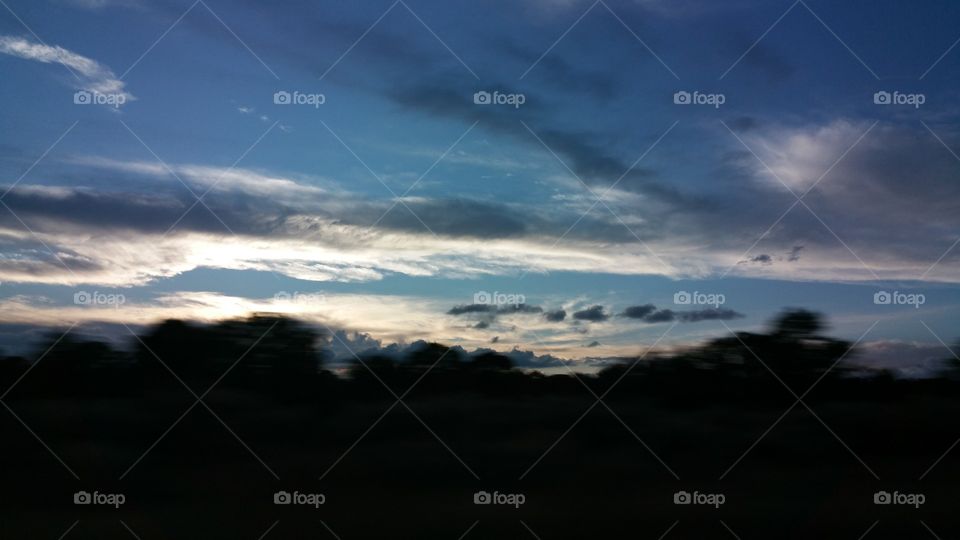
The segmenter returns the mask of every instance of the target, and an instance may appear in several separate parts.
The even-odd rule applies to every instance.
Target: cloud
[[[574,240],[554,249],[546,237],[484,240],[468,236],[433,236],[426,231],[416,232],[369,226],[375,217],[366,223],[351,223],[345,218],[348,213],[376,215],[367,202],[323,197],[318,208],[294,209],[272,198],[252,196],[243,192],[218,194],[211,192],[200,206],[181,189],[181,194],[110,192],[79,188],[18,186],[3,199],[14,213],[0,213],[0,240],[17,249],[0,261],[0,281],[43,283],[85,283],[109,285],[137,285],[202,267],[276,272],[300,279],[323,281],[377,280],[389,273],[423,276],[465,277],[562,269],[568,271],[593,271],[602,266],[616,272],[633,271],[651,263],[646,255]],[[19,218],[30,224],[31,231],[24,230]]]
[[[682,322],[697,322],[709,320],[731,320],[744,317],[744,315],[730,309],[722,308],[708,308],[706,309],[680,312],[676,314],[678,319]]]
[[[619,316],[630,318],[641,319],[656,311],[656,307],[652,304],[644,304],[646,305],[631,306],[626,308]]]
[[[661,309],[643,317],[643,321],[652,324],[654,323],[671,322],[677,319],[677,314],[669,309]]]
[[[0,53],[44,63],[54,63],[62,65],[69,69],[79,80],[81,89],[101,94],[122,96],[125,101],[133,101],[136,97],[125,90],[125,83],[117,78],[115,74],[108,68],[91,59],[58,46],[51,46],[34,42],[21,38],[9,36],[0,36]]]
[[[58,254],[75,254],[104,272],[82,272],[67,260],[68,270],[56,261],[44,271],[7,273],[0,263],[0,278],[12,281],[120,284],[138,284],[212,264],[215,268],[271,270],[304,279],[334,280],[380,279],[386,272],[419,275],[469,276],[553,270],[592,271],[603,265],[615,273],[639,271],[656,263],[651,255],[638,247],[623,249],[611,243],[569,235],[563,246],[555,246],[551,238],[562,234],[579,215],[520,205],[495,205],[483,201],[407,198],[406,205],[432,225],[428,230],[399,205],[390,214],[411,216],[405,220],[387,217],[371,227],[394,203],[390,200],[377,200],[345,190],[325,178],[295,177],[266,171],[205,165],[124,161],[88,156],[66,159],[50,178],[64,186],[17,185],[4,200],[17,215],[29,222],[37,237],[28,234],[10,213],[0,215],[0,234],[34,243],[23,252],[23,261],[46,257],[41,240]],[[181,180],[196,194],[207,193],[202,206],[185,190]],[[203,246],[214,245],[219,258],[207,257]],[[593,235],[588,218],[580,223],[586,237]],[[101,187],[83,186],[85,178],[93,178]],[[99,238],[97,247],[88,241],[91,234]],[[154,244],[151,254],[137,247]],[[619,240],[628,233],[621,230],[613,240]]]
[[[788,256],[787,260],[790,262],[794,262],[800,260],[801,252],[804,248],[804,246],[794,246],[791,250]]]
[[[902,127],[879,125],[839,162],[805,199],[817,218],[799,206],[756,241],[791,204],[792,197],[753,156],[733,156],[718,181],[719,202],[714,206],[673,212],[665,221],[626,206],[617,214],[645,241],[643,246],[612,216],[606,221],[584,218],[559,245],[556,240],[590,205],[590,199],[565,198],[557,205],[509,203],[461,198],[405,197],[404,202],[430,227],[429,231],[401,204],[371,227],[395,202],[349,191],[333,179],[260,170],[173,163],[169,167],[197,194],[211,189],[200,206],[163,164],[92,157],[71,158],[47,174],[47,185],[18,185],[3,200],[37,235],[31,235],[9,212],[0,216],[0,240],[11,246],[11,256],[0,261],[0,280],[39,283],[141,284],[201,267],[275,272],[307,280],[374,281],[395,273],[415,276],[468,277],[561,271],[699,278],[729,271],[733,276],[796,280],[916,279],[953,244],[960,221],[955,202],[960,199],[960,186],[952,181],[957,163],[933,136]],[[745,134],[760,155],[776,170],[788,171],[791,161],[783,156],[798,152],[808,157],[793,162],[797,180],[811,171],[827,171],[847,146],[871,126],[838,120],[826,128],[765,125]],[[931,280],[960,281],[959,249],[951,251],[929,274]],[[743,252],[757,241],[752,255]],[[84,186],[88,178],[98,186]]]
[[[459,315],[473,313],[495,313],[497,310],[497,306],[490,304],[470,304],[466,305],[456,306],[447,311],[447,314],[452,315]]]
[[[610,316],[604,312],[603,306],[599,305],[595,305],[580,311],[574,312],[573,319],[594,322],[602,322],[608,320]]]
[[[553,322],[559,322],[563,321],[566,317],[566,311],[562,309],[550,311],[545,312],[543,316],[546,321]]]
[[[779,256],[772,256],[768,254],[760,254],[738,262],[738,264],[754,264],[767,266],[772,264],[776,261],[780,262],[784,261],[789,262],[794,262],[799,261],[801,252],[804,248],[804,246],[793,246],[785,257]]]
[[[623,317],[637,319],[650,324],[675,321],[682,322],[699,322],[707,320],[730,320],[744,317],[739,312],[724,308],[709,308],[697,310],[677,312],[669,309],[659,309],[652,304],[627,307],[619,316]]]
[[[499,108],[479,108],[466,98],[473,94],[472,86],[440,80],[427,83],[419,81],[399,86],[386,96],[404,107],[437,117],[460,120],[467,123],[480,122],[481,127],[495,134],[509,136],[543,154],[555,166],[563,168],[552,156],[554,152],[559,155],[577,177],[589,185],[606,188],[619,179],[617,186],[620,190],[647,196],[657,202],[688,207],[702,205],[698,197],[682,193],[673,185],[659,181],[657,171],[633,164],[612,154],[608,145],[602,143],[603,137],[591,131],[542,126],[542,118],[548,111],[537,111],[534,105],[526,105],[518,111],[506,112]],[[651,143],[661,134],[650,131],[649,136]],[[534,134],[518,121],[518,117],[526,122]],[[651,211],[657,206],[650,204]]]
[[[960,185],[952,180],[956,175],[956,160],[937,138],[923,127],[842,118],[833,120],[792,126],[766,124],[741,136],[760,159],[747,152],[731,158],[728,178],[721,179],[721,183],[752,179],[739,194],[730,193],[725,215],[711,216],[711,222],[729,238],[759,225],[747,247],[764,231],[752,252],[769,256],[771,264],[740,264],[731,273],[775,278],[826,280],[917,279],[954,243],[960,220],[955,201],[960,199]],[[955,282],[958,276],[953,269],[960,253],[953,251],[925,277],[931,279]],[[948,127],[930,124],[930,128],[942,138],[947,146],[957,145]],[[787,188],[799,195],[810,189],[803,202],[778,222],[778,218],[796,201]],[[741,255],[731,266],[747,259]]]
[[[449,315],[460,316],[458,315],[477,314],[482,315],[482,320],[475,325],[474,328],[483,329],[488,328],[493,321],[498,315],[519,314],[531,314],[542,313],[542,308],[525,304],[507,305],[479,304],[467,304],[453,307],[446,312]]]
[[[741,262],[748,263],[762,264],[767,265],[772,264],[773,259],[770,255],[766,254],[761,254]]]

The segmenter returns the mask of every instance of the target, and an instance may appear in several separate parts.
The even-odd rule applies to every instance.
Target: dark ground
[[[947,377],[922,381],[900,381],[887,377],[826,376],[804,400],[816,416],[800,403],[764,435],[796,400],[770,372],[750,371],[742,361],[707,369],[675,359],[669,368],[614,369],[579,382],[570,377],[542,377],[506,370],[497,357],[471,363],[443,358],[442,347],[401,363],[366,359],[372,370],[399,395],[423,376],[403,402],[372,426],[397,400],[367,369],[358,367],[352,380],[326,374],[279,372],[254,355],[229,370],[205,356],[218,369],[174,371],[200,396],[224,371],[228,373],[203,400],[223,423],[200,403],[171,427],[197,399],[151,355],[109,362],[76,344],[62,345],[18,381],[25,365],[7,358],[2,388],[15,387],[2,401],[13,411],[0,410],[0,510],[0,539],[69,538],[211,539],[218,538],[404,538],[419,539],[542,538],[742,538],[955,538],[959,536],[960,451],[948,453],[921,481],[920,477],[960,438],[960,384]],[[474,505],[473,493],[480,490],[524,494],[527,502],[519,507]],[[324,493],[327,502],[319,507],[274,505],[274,491]],[[119,507],[73,505],[74,492],[124,493],[127,502]],[[787,358],[768,361],[799,396],[811,384],[789,368],[798,351],[792,346]],[[673,493],[679,491],[725,494],[721,508],[673,504]],[[874,491],[925,494],[922,507],[874,505]],[[763,336],[745,336],[744,348],[764,350]],[[612,386],[602,403],[571,426]],[[181,360],[164,351],[171,367]]]

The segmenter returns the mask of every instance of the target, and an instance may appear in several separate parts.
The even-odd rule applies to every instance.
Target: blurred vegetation
[[[475,520],[480,522],[467,538],[530,538],[518,518],[544,538],[656,538],[678,521],[669,538],[730,538],[719,517],[743,538],[858,538],[873,521],[883,520],[869,538],[924,538],[919,518],[947,538],[957,536],[955,502],[960,470],[960,454],[944,454],[960,434],[953,419],[960,417],[960,365],[925,379],[901,379],[888,372],[856,369],[842,360],[856,353],[848,342],[827,337],[823,318],[811,312],[794,310],[781,313],[764,332],[731,334],[680,353],[624,361],[591,375],[548,374],[516,368],[509,357],[492,351],[472,355],[435,343],[372,352],[345,366],[330,361],[339,336],[324,335],[297,321],[267,314],[209,325],[170,320],[145,330],[126,352],[100,342],[54,336],[30,358],[6,357],[0,360],[0,385],[11,414],[0,414],[0,456],[6,489],[0,492],[0,538],[58,538],[74,520],[82,520],[69,538],[127,538],[118,516],[142,538],[255,538],[278,520],[269,538],[327,537],[321,519],[343,538],[417,538],[458,538]],[[924,492],[929,502],[924,508],[899,515],[871,503],[878,489]],[[124,492],[130,503],[117,512],[69,505],[71,494],[79,489]],[[280,489],[327,493],[329,503],[318,510],[274,507],[271,494]],[[724,492],[729,502],[719,511],[672,505],[672,494],[679,489]],[[479,490],[525,493],[528,503],[520,509],[473,506],[472,493]],[[74,468],[82,483],[68,474],[50,452]]]
[[[784,384],[799,396],[814,385],[819,393],[845,399],[891,396],[890,392],[920,388],[924,391],[947,391],[959,377],[960,363],[954,361],[942,372],[921,380],[900,380],[887,370],[852,369],[844,359],[856,354],[849,342],[824,336],[825,323],[820,315],[802,309],[782,312],[764,333],[739,332],[674,355],[655,354],[609,366],[592,375],[572,372],[550,375],[517,368],[508,356],[490,351],[471,354],[436,343],[422,343],[402,350],[376,350],[349,361],[350,367],[335,374],[327,368],[333,344],[341,338],[324,334],[299,321],[277,315],[259,315],[206,326],[172,319],[153,326],[135,339],[133,349],[124,353],[106,343],[52,335],[32,358],[0,357],[0,387],[7,388],[29,371],[13,392],[13,396],[84,396],[137,395],[164,388],[178,379],[199,393],[214,385],[267,393],[285,401],[328,399],[338,396],[383,396],[386,386],[399,395],[415,384],[418,394],[449,394],[476,393],[506,396],[582,392],[584,383],[598,393],[617,385],[616,397],[640,396],[657,397],[688,406],[716,401],[764,403],[785,396]]]

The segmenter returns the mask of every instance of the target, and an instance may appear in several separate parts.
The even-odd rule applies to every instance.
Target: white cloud
[[[838,120],[825,125],[768,130],[747,136],[745,140],[769,168],[769,170],[756,160],[754,156],[745,156],[746,161],[755,160],[751,165],[757,169],[757,176],[767,185],[776,189],[784,189],[784,184],[798,195],[816,183],[857,139],[869,128],[869,124],[856,123],[845,120]]]
[[[201,205],[169,235],[162,234],[194,201],[188,197],[157,196],[148,199],[135,192],[106,194],[65,187],[17,186],[6,201],[74,272],[68,270],[14,220],[0,221],[0,236],[16,246],[0,269],[0,280],[40,283],[142,284],[199,268],[246,269],[275,272],[311,281],[372,281],[389,274],[459,278],[556,271],[693,278],[715,276],[730,269],[731,275],[792,280],[849,281],[880,279],[917,279],[956,240],[958,187],[950,181],[956,162],[932,137],[919,138],[898,128],[879,126],[845,157],[806,200],[830,230],[799,205],[745,255],[745,251],[793,201],[752,156],[749,168],[740,168],[740,189],[724,192],[723,197],[744,196],[744,201],[726,201],[723,209],[681,213],[653,223],[640,208],[612,202],[617,218],[595,208],[593,214],[607,222],[581,220],[576,231],[556,241],[593,203],[585,199],[557,200],[546,219],[540,207],[497,203],[470,207],[428,197],[411,197],[403,200],[439,232],[433,236],[400,204],[376,227],[370,227],[393,203],[348,191],[332,180],[193,164],[170,164],[173,171],[199,193],[216,186],[205,200],[238,235],[221,228]],[[801,187],[807,178],[820,176],[870,124],[839,121],[825,125],[767,130],[761,155]],[[165,190],[183,190],[162,163],[89,158],[74,159],[73,163],[167,182]],[[939,281],[960,282],[960,269],[948,256],[929,276]],[[744,260],[766,254],[771,264],[742,264]],[[622,227],[627,222],[645,242],[641,244]],[[744,169],[761,186],[742,182]],[[521,225],[489,230],[514,220]],[[88,209],[76,209],[76,205],[103,205]],[[789,257],[800,245],[799,257]]]
[[[125,82],[118,79],[113,71],[92,59],[78,54],[59,46],[51,46],[12,36],[0,36],[0,53],[44,63],[55,63],[65,66],[78,77],[81,89],[107,95],[123,96],[124,101],[133,101],[136,97],[125,90]]]
[[[164,179],[179,183],[171,171],[195,191],[199,191],[198,195],[209,189],[223,192],[234,191],[263,196],[268,196],[277,201],[303,201],[303,197],[329,195],[328,188],[315,185],[318,180],[313,178],[311,184],[275,174],[265,173],[249,169],[190,164],[164,164],[154,161],[126,161],[94,156],[85,156],[68,160],[68,163],[115,171]],[[330,183],[320,179],[325,185]]]

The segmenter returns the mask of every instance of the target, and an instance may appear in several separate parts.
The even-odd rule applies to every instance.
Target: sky
[[[287,313],[343,335],[358,348],[427,341],[573,360],[584,369],[609,359],[680,348],[737,331],[759,331],[782,309],[799,306],[826,314],[831,334],[858,343],[857,358],[908,371],[951,356],[960,317],[960,131],[957,127],[960,72],[956,2],[829,1],[677,0],[306,1],[202,0],[1,0],[0,15],[0,348],[17,351],[63,331],[121,335],[168,317],[211,321],[258,312]]]

